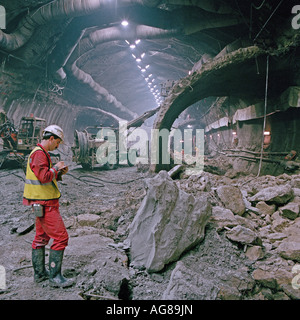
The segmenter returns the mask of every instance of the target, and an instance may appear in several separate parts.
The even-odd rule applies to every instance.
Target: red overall
[[[48,244],[49,241],[52,237],[53,241],[51,248],[53,250],[64,250],[68,243],[69,237],[63,221],[59,211],[59,199],[47,200],[28,200],[23,197],[23,205],[31,205],[34,203],[38,203],[44,206],[44,217],[36,217],[36,234],[32,244],[32,249],[37,249]],[[43,149],[45,151],[38,150],[32,154],[31,159],[30,167],[40,182],[45,183],[53,181],[53,173],[57,181],[58,173],[53,166],[51,171],[48,163],[51,162],[50,155]],[[39,147],[43,148],[39,143]]]

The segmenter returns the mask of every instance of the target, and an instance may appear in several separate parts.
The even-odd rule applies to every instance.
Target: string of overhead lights
[[[133,43],[127,40],[125,40],[126,44],[128,45],[131,50],[131,55],[134,60],[135,58],[136,64],[137,62],[137,67],[140,71],[142,76],[147,84],[148,87],[150,91],[154,97],[156,102],[158,106],[163,102],[163,98],[161,97],[159,88],[158,87],[157,82],[152,73],[151,74],[151,69],[150,65],[145,63],[145,61],[146,53],[138,49],[139,45],[140,45],[141,41],[140,39],[136,39]],[[126,20],[124,20],[120,23],[123,27],[127,27],[130,23]]]

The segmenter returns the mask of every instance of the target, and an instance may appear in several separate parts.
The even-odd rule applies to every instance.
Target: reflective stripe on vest
[[[57,185],[57,182],[55,178],[55,172],[52,168],[51,170],[52,164],[44,150],[40,147],[36,147],[30,154],[27,163],[26,177],[23,197],[29,200],[51,200],[60,198],[61,195]],[[30,158],[33,153],[38,150],[43,151],[46,155],[49,161],[49,167],[53,174],[53,181],[46,183],[42,183],[39,181],[30,167]]]

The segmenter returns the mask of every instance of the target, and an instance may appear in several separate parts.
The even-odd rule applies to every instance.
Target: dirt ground
[[[143,179],[148,173],[138,173],[136,167],[121,167],[116,170],[108,171],[98,168],[92,172],[83,170],[80,166],[70,166],[69,172],[59,184],[62,195],[60,202],[60,211],[70,236],[69,244],[65,251],[65,256],[63,265],[64,275],[68,277],[76,277],[76,285],[70,288],[60,289],[49,288],[48,281],[36,285],[33,281],[33,270],[31,266],[31,244],[35,233],[35,229],[24,235],[17,234],[34,223],[34,217],[29,207],[22,206],[22,197],[24,182],[24,174],[22,169],[9,169],[1,170],[0,175],[1,187],[0,192],[1,199],[0,216],[0,265],[5,268],[6,276],[6,290],[0,290],[0,300],[78,300],[87,299],[91,297],[82,294],[90,289],[88,283],[90,275],[85,269],[93,269],[93,258],[107,256],[101,260],[103,264],[114,255],[120,256],[114,259],[124,260],[122,266],[126,267],[127,258],[122,251],[116,249],[116,244],[126,238],[126,229],[133,217],[145,193],[143,186]],[[115,297],[111,292],[104,292],[103,299],[118,299],[117,292]],[[46,247],[46,264],[48,257],[48,252],[51,242]],[[76,217],[84,217],[78,221]]]

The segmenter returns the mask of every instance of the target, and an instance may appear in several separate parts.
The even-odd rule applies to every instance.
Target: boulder
[[[204,193],[196,198],[192,195],[180,190],[177,185],[170,177],[166,171],[161,171],[153,178],[145,179],[147,193],[134,219],[129,227],[129,234],[125,242],[130,249],[131,265],[138,268],[145,268],[150,272],[154,272],[162,270],[166,264],[175,261],[186,251],[190,249],[202,241],[205,235],[205,227],[211,215],[211,203],[210,205],[208,194]]]
[[[292,260],[300,262],[300,244],[299,237],[289,237],[287,238],[281,242],[277,249],[280,256],[286,259]]]
[[[272,215],[276,210],[276,208],[275,204],[269,205],[264,202],[264,201],[260,201],[256,204],[256,208],[259,210],[260,214],[268,215]]]
[[[217,230],[220,231],[226,227],[233,227],[238,225],[239,224],[237,220],[235,215],[232,212],[232,211],[223,207],[218,206],[214,206],[212,209],[212,213],[211,220],[215,225],[216,223]]]
[[[272,229],[277,232],[283,232],[285,228],[287,228],[290,224],[290,220],[285,218],[282,218],[279,211],[276,211],[272,216]]]
[[[279,205],[283,205],[290,201],[293,197],[294,195],[292,187],[288,184],[284,184],[286,185],[282,185],[271,187],[266,188],[261,190],[253,196],[249,198],[249,201],[253,202],[257,202],[262,201],[273,203]]]
[[[283,233],[277,232],[272,233],[268,234],[267,239],[272,243],[278,241],[280,241],[288,237],[287,236],[287,235]]]
[[[291,285],[292,273],[287,270],[283,268],[274,268],[270,267],[266,269],[257,268],[252,274],[253,278],[264,287],[269,288],[273,290],[277,290],[285,286],[289,286]]]
[[[289,203],[279,209],[280,212],[282,216],[287,218],[291,220],[295,220],[298,217],[299,213],[299,203],[289,202]]]
[[[216,191],[218,196],[225,207],[226,208],[230,210],[235,214],[242,216],[246,209],[245,204],[243,200],[243,196],[239,188],[229,185],[225,185],[217,188]]]
[[[235,242],[238,242],[242,244],[258,244],[260,245],[262,243],[260,238],[258,237],[257,233],[248,228],[239,225],[226,232],[226,237],[231,240]]]
[[[100,217],[98,215],[86,213],[87,214],[81,214],[77,216],[77,221],[80,226],[95,226],[96,224],[100,219]]]
[[[252,274],[253,278],[263,286],[272,289],[277,289],[277,285],[278,286],[276,278],[274,277],[274,273],[269,271],[270,270],[264,270],[257,268]]]
[[[250,246],[252,247],[248,247],[245,253],[245,254],[250,260],[254,261],[262,259],[265,255],[263,248],[260,246]]]
[[[299,217],[293,221],[284,229],[284,233],[286,233],[290,238],[290,236],[299,237],[300,231],[300,217]]]

